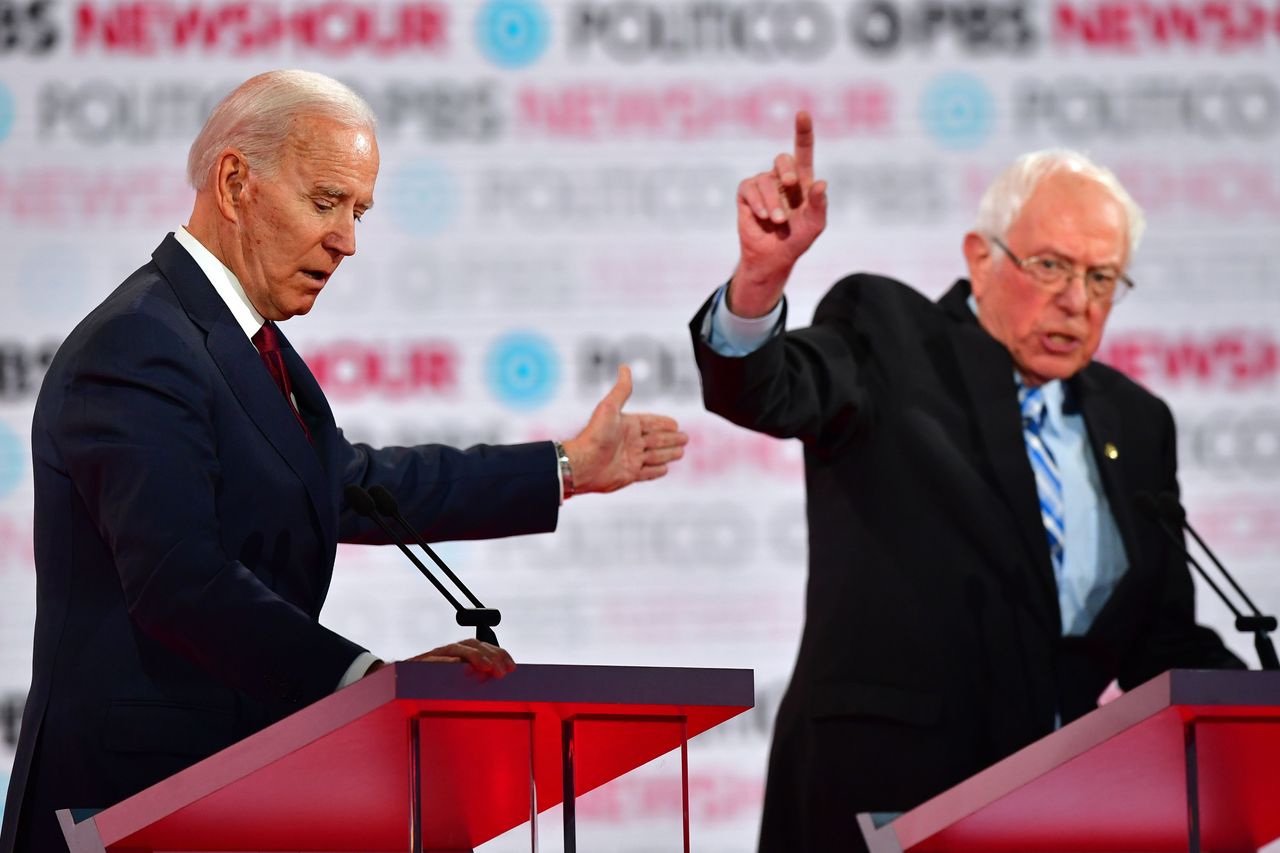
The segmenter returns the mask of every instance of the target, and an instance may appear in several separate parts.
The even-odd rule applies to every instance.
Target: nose
[[[1078,269],[1072,269],[1064,282],[1062,291],[1057,296],[1057,302],[1072,314],[1083,313],[1087,308],[1091,298],[1089,294],[1085,279],[1088,270]]]
[[[324,246],[328,249],[338,252],[344,256],[353,256],[356,250],[355,225],[354,220],[348,220],[342,224],[334,226],[326,235],[324,241]]]

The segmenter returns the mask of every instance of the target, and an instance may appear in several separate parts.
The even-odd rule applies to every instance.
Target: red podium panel
[[[1133,851],[1254,851],[1280,836],[1280,672],[1212,672],[1175,670],[1165,673],[876,829],[869,815],[857,818],[872,853],[1129,853]]]
[[[482,681],[461,664],[396,663],[116,805],[76,823],[66,811],[58,813],[72,851],[408,851],[416,803],[427,803],[420,820],[429,837],[447,837],[459,849],[478,845],[530,819],[530,793],[540,812],[563,801],[562,730],[566,723],[590,723],[590,739],[573,758],[574,794],[580,795],[682,745],[685,740],[753,707],[753,679],[750,670],[534,665],[524,664],[503,679]]]

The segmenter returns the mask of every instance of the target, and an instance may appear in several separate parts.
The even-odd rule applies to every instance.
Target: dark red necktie
[[[293,401],[292,388],[279,345],[278,333],[272,322],[266,322],[251,340],[259,352],[273,380],[285,399],[307,438],[311,442],[310,433]]]

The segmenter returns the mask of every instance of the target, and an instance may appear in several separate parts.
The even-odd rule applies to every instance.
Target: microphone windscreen
[[[399,514],[398,504],[393,495],[385,487],[380,484],[376,484],[369,489],[368,493],[372,498],[374,503],[381,514],[394,517]]]
[[[363,488],[356,484],[348,484],[344,490],[344,497],[351,508],[361,515],[372,518],[376,513],[375,501]]]

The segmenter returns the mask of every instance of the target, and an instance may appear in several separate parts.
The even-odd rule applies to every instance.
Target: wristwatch
[[[563,496],[566,500],[575,494],[573,475],[570,460],[564,447],[560,441],[554,441],[554,447],[558,460],[559,470],[563,491]]]

